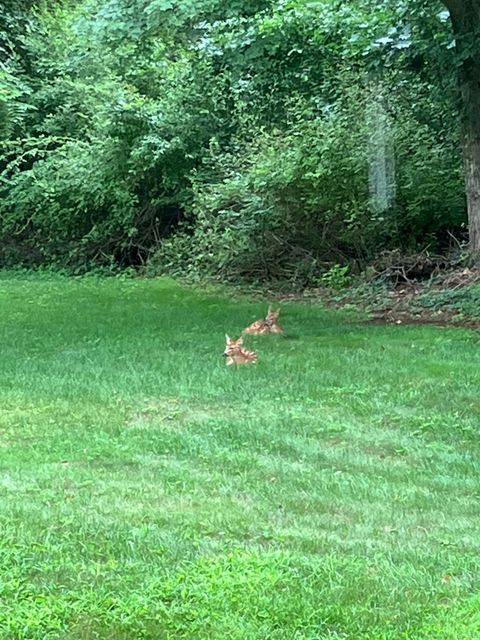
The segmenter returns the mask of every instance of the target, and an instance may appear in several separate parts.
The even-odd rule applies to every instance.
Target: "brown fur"
[[[265,320],[257,320],[247,327],[243,332],[252,335],[262,335],[268,333],[283,334],[284,332],[282,327],[278,322],[278,317],[281,309],[273,310],[270,305]]]
[[[227,334],[226,336],[226,347],[223,355],[226,357],[226,364],[229,366],[234,364],[237,365],[251,363],[255,363],[257,360],[257,354],[248,350],[243,347],[243,338],[241,337],[236,340],[231,339]]]

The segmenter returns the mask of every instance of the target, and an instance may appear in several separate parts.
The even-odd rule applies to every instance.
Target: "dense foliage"
[[[8,3],[0,22],[0,262],[4,265],[62,265],[78,271],[100,266],[111,269],[148,264],[149,271],[255,279],[287,278],[300,285],[317,282],[325,270],[338,263],[363,262],[385,247],[443,246],[453,234],[460,236],[466,220],[459,140],[459,123],[450,27],[441,5],[411,10],[408,2],[261,0],[221,2],[217,0],[95,0],[46,2]],[[395,189],[386,206],[376,203],[373,167],[383,155],[395,163]],[[378,138],[379,117],[383,119],[382,137]]]

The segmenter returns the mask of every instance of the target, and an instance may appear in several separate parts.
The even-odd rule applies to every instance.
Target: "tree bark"
[[[462,102],[462,130],[466,193],[468,216],[470,248],[474,252],[480,255],[480,0],[443,0],[449,11],[459,57],[459,71],[458,75]]]

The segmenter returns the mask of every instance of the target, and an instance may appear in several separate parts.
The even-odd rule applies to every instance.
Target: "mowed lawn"
[[[2,276],[0,282],[0,640],[183,639],[201,640],[426,639],[473,640],[480,637],[480,334],[456,328],[368,325],[348,315],[305,304],[284,303],[280,317],[288,335],[247,338],[247,346],[258,351],[259,363],[241,368],[226,367],[222,358],[225,331],[235,338],[246,324],[264,315],[266,305],[159,280]]]

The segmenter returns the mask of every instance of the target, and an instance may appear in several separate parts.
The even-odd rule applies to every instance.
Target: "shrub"
[[[161,245],[150,264],[150,270],[178,272],[229,279],[287,279],[302,285],[320,276],[322,266],[333,264],[347,255],[366,252],[365,239],[356,232],[363,225],[375,226],[368,209],[365,150],[361,143],[363,131],[350,128],[351,110],[358,106],[353,102],[351,106],[340,105],[310,120],[302,120],[298,112],[298,121],[286,130],[259,132],[254,141],[226,151],[217,151],[214,144],[208,163],[195,176],[193,182],[194,194],[191,223],[182,233]],[[297,104],[298,111],[306,106]]]
[[[290,122],[283,128],[270,131],[258,129],[253,140],[247,144],[241,139],[226,151],[213,144],[209,160],[193,180],[194,197],[190,225],[178,236],[162,244],[150,262],[150,272],[182,273],[197,278],[206,276],[224,279],[287,280],[296,286],[318,285],[325,271],[327,279],[336,277],[335,265],[359,262],[364,264],[381,250],[393,245],[411,249],[425,242],[440,245],[449,229],[460,228],[465,216],[460,159],[457,152],[457,131],[446,122],[443,129],[438,129],[440,105],[430,102],[423,94],[424,87],[400,86],[396,100],[387,101],[391,122],[391,134],[396,150],[397,200],[389,210],[377,211],[371,206],[368,179],[368,143],[370,131],[365,115],[372,91],[361,74],[348,73],[338,79],[344,84],[335,102],[316,108],[313,101],[297,100],[290,105]],[[411,109],[403,94],[419,94],[420,114]]]

